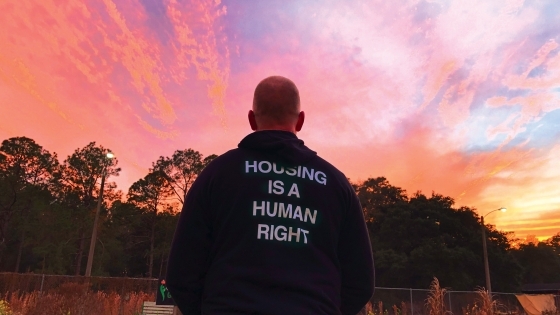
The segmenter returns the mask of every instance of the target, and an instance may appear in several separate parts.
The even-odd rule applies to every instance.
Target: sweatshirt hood
[[[272,130],[255,131],[248,135],[239,143],[238,148],[259,151],[275,156],[290,164],[303,164],[317,156],[316,152],[311,150],[304,145],[304,141],[298,139],[296,135],[288,131]]]

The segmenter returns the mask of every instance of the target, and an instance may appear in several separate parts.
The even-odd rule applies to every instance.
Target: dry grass
[[[10,308],[6,301],[0,300],[0,315],[12,315],[11,309]]]
[[[480,288],[477,291],[477,297],[480,304],[479,311],[480,312],[476,315],[495,315],[498,307],[498,303],[497,300],[494,300],[487,290]]]
[[[408,315],[409,309],[408,305],[405,302],[401,302],[400,307],[401,305],[400,309],[397,305],[393,305],[391,308],[391,312],[390,314],[388,309],[384,309],[383,302],[379,301],[377,305],[377,309],[374,309],[373,305],[369,301],[364,308],[364,310],[365,314],[370,315]]]
[[[444,298],[447,291],[445,288],[441,288],[440,284],[438,279],[434,277],[434,278],[430,286],[430,291],[428,297],[426,301],[426,305],[429,315],[448,315],[452,313],[446,307]]]
[[[400,310],[402,315],[407,315],[408,313],[408,308],[406,303],[405,302],[401,302],[401,310]]]
[[[155,295],[142,292],[132,292],[121,295],[113,291],[105,292],[91,290],[91,285],[87,283],[63,283],[57,287],[41,294],[37,290],[30,293],[22,293],[14,291],[4,295],[0,294],[0,315],[133,315],[137,315],[141,313],[143,301],[155,301]],[[429,295],[425,301],[426,311],[422,314],[437,315],[451,315],[451,311],[447,309],[445,298],[448,290],[441,287],[438,279],[434,278],[431,284]],[[505,314],[498,312],[498,308],[504,308],[483,289],[477,289],[476,301],[473,306],[462,307],[463,315],[492,315]],[[410,315],[410,304],[403,302],[399,306],[395,305],[385,310],[383,303],[380,301],[374,305],[368,303],[364,308],[361,313],[369,315]],[[558,312],[543,312],[543,315],[560,315]],[[511,314],[519,312],[507,312]],[[418,310],[414,313],[422,312]]]
[[[463,315],[494,315],[498,314],[498,309],[500,305],[497,300],[494,300],[492,296],[488,292],[488,291],[482,288],[476,289],[477,297],[476,302],[472,307],[468,305],[466,308],[463,308]]]
[[[20,294],[17,292],[12,292],[0,298],[0,300],[5,300],[8,304],[11,311],[10,315],[97,315],[101,314],[108,315],[135,315],[140,314],[143,301],[155,301],[155,294],[147,294],[142,292],[136,293],[130,293],[122,297],[116,293],[110,293],[96,292],[90,291],[88,285],[67,283],[52,291],[42,294],[36,291],[30,293]]]

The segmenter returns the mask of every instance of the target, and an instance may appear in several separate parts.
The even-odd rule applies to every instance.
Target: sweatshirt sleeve
[[[207,260],[210,247],[212,243],[211,236],[211,229],[209,217],[209,210],[206,205],[204,188],[206,179],[201,174],[193,184],[187,194],[175,233],[170,252],[166,278],[166,284],[176,304],[184,315],[201,314],[202,297],[204,278],[207,268]]]
[[[356,195],[353,191],[349,195],[350,200],[347,214],[343,222],[338,247],[338,255],[341,268],[341,313],[344,315],[356,315],[369,300],[372,296],[374,291],[374,272],[372,250],[370,241],[361,206]]]

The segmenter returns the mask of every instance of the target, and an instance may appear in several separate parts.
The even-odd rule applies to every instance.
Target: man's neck
[[[268,131],[272,130],[279,131],[285,131],[290,132],[296,135],[297,135],[297,132],[296,132],[294,127],[278,127],[274,126],[276,127],[269,127],[259,128],[254,132],[263,131]]]

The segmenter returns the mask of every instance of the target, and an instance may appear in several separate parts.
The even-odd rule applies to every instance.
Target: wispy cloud
[[[104,0],[100,2],[68,1],[64,2],[7,0],[0,4],[3,48],[0,52],[0,97],[2,104],[0,136],[28,135],[63,155],[93,139],[122,153],[124,172],[118,183],[124,188],[145,172],[158,155],[171,154],[175,149],[189,147],[208,153],[220,153],[234,146],[247,131],[245,113],[250,108],[253,88],[264,77],[275,74],[291,77],[299,87],[307,120],[300,137],[354,180],[381,175],[408,191],[439,192],[454,197],[458,203],[484,210],[505,206],[511,211],[488,219],[500,228],[542,236],[553,233],[560,208],[556,196],[560,195],[558,165],[559,134],[556,120],[560,107],[560,10],[554,1],[509,0],[504,2],[415,0],[393,2],[381,1],[254,1]]]

